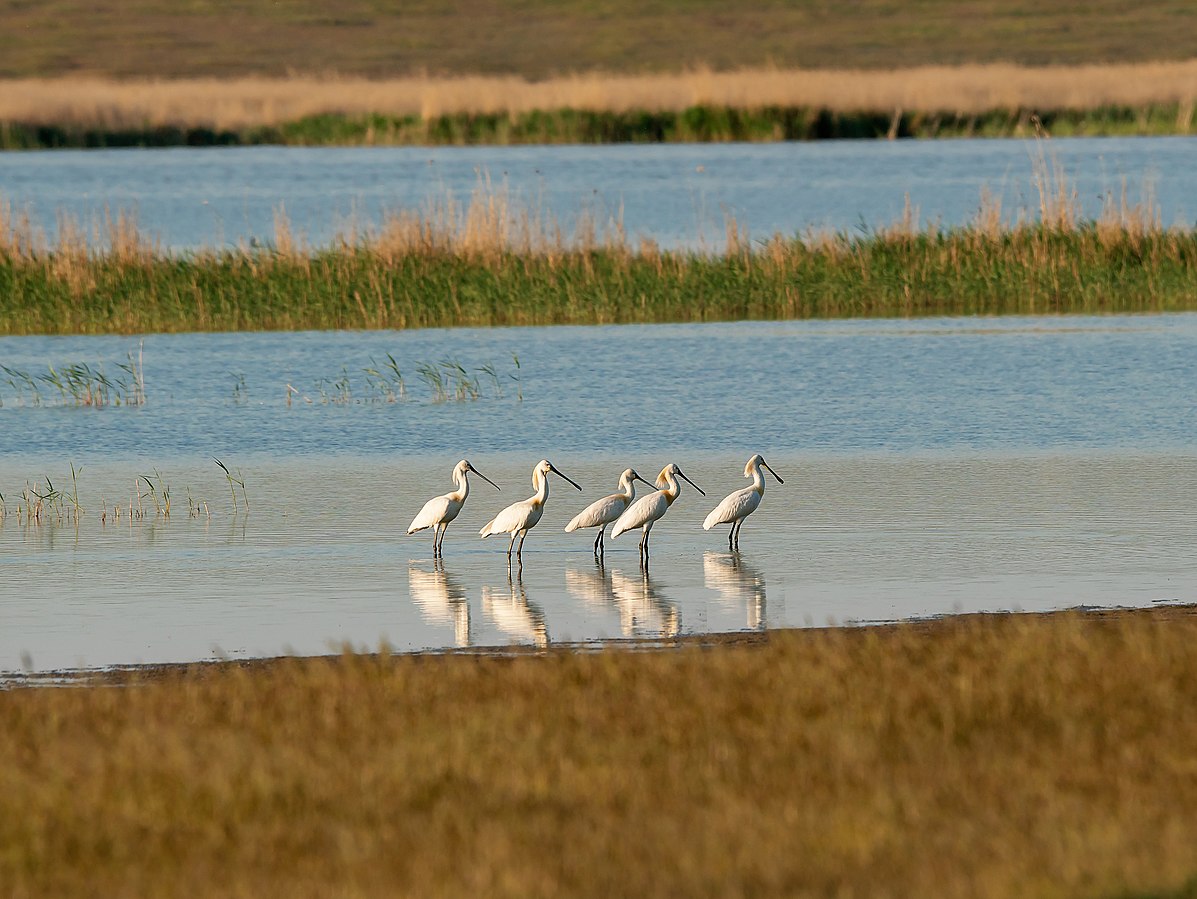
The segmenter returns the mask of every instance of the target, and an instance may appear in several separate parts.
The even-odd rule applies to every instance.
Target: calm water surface
[[[343,333],[146,336],[143,355],[148,402],[142,407],[77,408],[44,383],[37,397],[0,379],[0,483],[9,512],[0,529],[0,671],[335,651],[339,645],[417,649],[661,636],[904,618],[972,610],[1043,609],[1197,601],[1197,371],[1197,315],[1141,317],[960,319]],[[642,572],[632,534],[611,542],[603,569],[591,559],[591,535],[561,531],[577,509],[612,490],[617,473],[628,464],[650,477],[672,460],[709,493],[705,500],[688,487],[655,530],[652,567]],[[137,339],[0,337],[0,364],[33,375],[83,361],[114,375]],[[530,495],[530,467],[546,455],[586,489],[553,482],[545,517],[527,540],[522,566],[507,567],[504,538],[479,541],[476,530],[503,505]],[[502,486],[502,493],[475,479],[468,504],[448,533],[443,570],[433,565],[428,534],[406,537],[406,526],[425,499],[450,488],[449,471],[463,455]],[[768,484],[764,504],[744,528],[741,555],[727,553],[725,530],[703,532],[699,522],[723,494],[743,486],[743,461],[759,450],[787,481]],[[71,462],[79,473],[80,524],[27,524],[15,514],[23,488],[69,487]],[[417,367],[450,356],[479,376],[479,399],[438,401]],[[100,512],[133,501],[141,474],[171,488],[172,515],[101,524]],[[404,374],[407,395],[392,403],[365,372],[390,352]],[[235,509],[215,456],[244,477],[250,510]],[[212,513],[189,518],[189,502]]]
[[[173,250],[273,240],[275,211],[284,209],[295,230],[311,244],[325,244],[338,233],[375,226],[387,211],[418,209],[449,197],[464,203],[483,181],[508,189],[514,202],[554,217],[568,229],[582,211],[602,225],[622,220],[630,236],[649,235],[668,247],[718,248],[723,244],[725,215],[732,215],[756,238],[818,230],[851,230],[888,225],[901,217],[908,197],[924,224],[965,224],[975,216],[983,193],[1000,202],[1005,217],[1038,216],[1039,196],[1034,177],[1036,159],[1058,163],[1086,216],[1096,216],[1106,196],[1158,202],[1163,224],[1193,224],[1197,211],[1197,137],[1059,139],[1042,148],[1021,140],[857,141],[805,143],[443,148],[237,148],[0,152],[0,197],[32,215],[53,237],[58,212],[66,210],[86,222],[102,221],[105,209],[136,210],[142,228]]]

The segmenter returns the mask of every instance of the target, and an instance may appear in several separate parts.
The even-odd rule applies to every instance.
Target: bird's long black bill
[[[771,473],[773,477],[777,480],[779,484],[784,484],[784,480],[766,463],[762,462],[762,466]]]
[[[550,465],[550,470],[557,474],[576,488],[581,491],[583,488],[569,477],[565,475],[553,466]]]
[[[705,492],[679,470],[677,475],[688,483],[702,495],[705,497],[706,496]]]

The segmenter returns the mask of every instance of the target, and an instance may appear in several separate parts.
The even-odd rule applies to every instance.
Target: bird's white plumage
[[[672,497],[668,496],[664,490],[657,490],[638,499],[623,512],[616,521],[611,532],[613,539],[625,532],[656,521],[664,515],[672,501]]]
[[[498,489],[494,482],[472,467],[468,460],[463,459],[455,466],[452,476],[457,489],[427,501],[412,521],[407,532],[410,535],[429,528],[434,528],[434,556],[439,556],[445,533],[449,524],[457,517],[464,505],[469,493],[469,473],[474,473]]]
[[[535,495],[526,500],[515,503],[503,509],[478,532],[483,539],[501,533],[512,534],[512,540],[508,550],[509,557],[514,546],[516,535],[520,535],[520,549],[528,531],[540,521],[548,498],[548,473],[553,472],[581,491],[581,487],[560,472],[547,460],[541,460],[533,470],[532,481]]]
[[[480,535],[484,538],[501,533],[512,533],[534,527],[539,521],[543,514],[544,502],[535,497],[512,504],[501,511],[481,529]]]
[[[436,525],[443,523],[447,524],[456,518],[464,504],[464,498],[458,499],[452,493],[432,498],[426,502],[411,523],[407,532],[409,535]]]
[[[580,528],[602,527],[616,520],[628,507],[635,495],[635,479],[643,480],[634,470],[629,468],[622,473],[619,480],[621,491],[604,497],[589,505],[575,516],[565,527],[565,532],[572,532]]]
[[[703,524],[704,529],[708,530],[719,524],[731,524],[732,528],[729,534],[729,548],[738,547],[739,531],[745,518],[759,507],[764,496],[765,484],[763,470],[768,470],[779,483],[785,483],[768,465],[760,454],[754,454],[745,465],[744,476],[754,480],[751,486],[735,491],[724,498],[705,518]]]
[[[628,498],[621,494],[613,494],[599,500],[587,507],[575,516],[565,527],[565,532],[572,532],[580,528],[587,528],[608,524],[616,519],[626,510],[628,503]]]
[[[716,525],[733,522],[751,514],[760,504],[763,494],[754,487],[748,487],[734,492],[721,501],[717,507],[708,514],[703,523],[704,529],[709,530]]]
[[[659,489],[642,497],[631,504],[624,513],[619,516],[612,528],[613,539],[634,528],[642,528],[644,532],[641,542],[642,552],[647,553],[647,542],[649,533],[654,523],[663,516],[680,493],[678,478],[688,481],[697,490],[702,491],[688,479],[676,464],[670,463],[661,471],[656,480]]]

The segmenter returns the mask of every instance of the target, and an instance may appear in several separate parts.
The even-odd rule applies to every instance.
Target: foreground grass
[[[394,328],[984,314],[1173,311],[1197,309],[1197,232],[1105,230],[1092,224],[1065,231],[1038,226],[991,234],[975,228],[943,234],[887,234],[820,241],[781,240],[717,255],[659,252],[650,245],[635,252],[617,247],[542,252],[388,249],[378,246],[324,251],[311,255],[248,251],[178,258],[61,252],[38,256],[0,255],[0,334],[124,333],[276,329]]]
[[[128,688],[13,689],[0,695],[0,880],[7,895],[725,895],[1080,896],[1191,895],[1197,825],[1197,619],[1188,611],[1153,610],[1114,615],[984,616],[884,628],[772,633],[764,642],[661,652],[423,657],[362,656],[206,667],[127,677]]]

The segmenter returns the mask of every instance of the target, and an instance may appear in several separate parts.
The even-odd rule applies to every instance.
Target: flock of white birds
[[[640,554],[646,561],[649,551],[649,534],[656,521],[663,517],[680,493],[679,479],[687,482],[705,497],[705,492],[686,476],[676,464],[671,463],[661,470],[654,486],[631,468],[624,470],[619,479],[619,491],[592,503],[576,515],[565,527],[566,532],[597,527],[599,531],[594,543],[594,554],[600,557],[604,551],[604,535],[608,525],[612,525],[611,535],[613,539],[628,531],[641,529]],[[555,474],[579,490],[580,486],[546,460],[541,460],[532,472],[533,495],[528,499],[509,505],[492,518],[480,531],[482,539],[497,534],[510,534],[511,538],[507,553],[520,557],[527,533],[540,522],[548,495],[548,474]],[[729,549],[738,549],[739,533],[745,518],[759,507],[765,490],[764,469],[780,483],[785,483],[758,453],[746,462],[744,476],[754,481],[749,487],[731,493],[708,514],[702,525],[706,531],[719,524],[730,524]],[[472,466],[467,459],[455,465],[452,476],[457,489],[427,501],[408,528],[408,535],[431,528],[434,532],[434,557],[441,556],[446,528],[461,512],[469,493],[469,474],[473,473],[498,489],[496,484]],[[655,491],[635,499],[636,480],[655,487]]]

